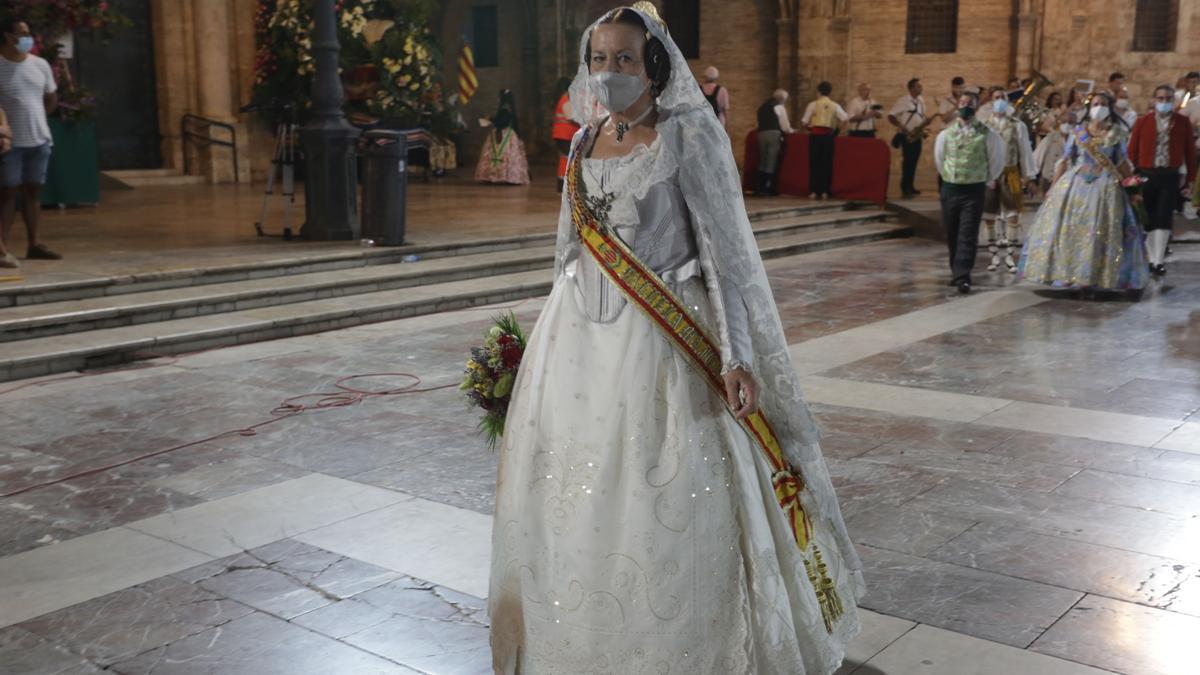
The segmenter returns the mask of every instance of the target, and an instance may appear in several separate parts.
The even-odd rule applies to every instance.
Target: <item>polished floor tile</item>
[[[409,498],[403,494],[318,474],[311,475],[253,490],[130,524],[131,528],[213,556],[223,556],[237,553],[397,503]]]
[[[896,618],[868,610],[859,609],[859,614],[862,630],[848,645],[843,665],[834,675],[848,675],[906,634],[918,625],[913,622]]]
[[[171,673],[175,675],[196,675],[216,673],[254,673],[258,675],[328,675],[332,673],[353,673],[357,675],[387,675],[412,673],[416,671],[265,614],[255,612],[224,625],[144,653],[116,664],[113,669],[127,675],[149,675],[153,673]]]
[[[250,613],[251,608],[169,576],[156,579],[66,608],[20,624],[21,628],[86,658],[89,662],[105,666],[227,623]]]
[[[1127,675],[1194,675],[1200,659],[1200,642],[1195,637],[1200,634],[1200,618],[1089,595],[1032,645],[1031,650],[1091,665]]]
[[[0,627],[7,626],[122,589],[176,572],[208,560],[209,556],[173,543],[125,528],[113,528],[0,559]]]
[[[814,376],[802,378],[802,384],[807,398],[813,402],[921,417],[963,422],[973,422],[1010,404],[1008,400],[940,392],[936,391]]]
[[[998,574],[859,545],[869,590],[861,604],[870,609],[886,614],[1021,648],[1027,647],[1083,597],[1083,593]]]
[[[917,627],[890,645],[864,667],[853,672],[857,675],[1112,675],[1109,671],[1002,645],[930,626]]]
[[[478,597],[487,596],[491,545],[491,516],[418,498],[412,498],[400,503],[297,535],[295,539],[323,549],[351,557]]]
[[[1021,430],[1074,436],[1101,441],[1146,446],[1154,446],[1168,436],[1179,424],[1173,420],[1109,412],[1022,402],[1015,402],[979,419],[977,423]]]

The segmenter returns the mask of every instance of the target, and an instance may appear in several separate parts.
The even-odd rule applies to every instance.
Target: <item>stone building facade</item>
[[[1025,77],[1036,69],[1062,86],[1084,77],[1102,82],[1113,69],[1125,72],[1134,103],[1145,102],[1153,86],[1200,67],[1200,0],[1173,0],[1173,43],[1171,51],[1134,51],[1135,3],[1094,0],[897,0],[868,2],[855,0],[655,0],[666,17],[672,11],[699,11],[699,57],[689,62],[696,75],[712,64],[721,69],[721,83],[731,91],[730,134],[739,156],[743,138],[754,125],[754,110],[777,86],[791,91],[790,112],[796,121],[822,79],[833,83],[835,100],[846,101],[859,81],[871,82],[878,100],[889,106],[902,92],[909,77],[922,78],[930,105],[948,93],[950,78],[960,74],[973,84],[1001,83],[1010,75]],[[150,0],[163,161],[169,168],[182,166],[179,120],[187,111],[227,121],[239,128],[244,181],[250,174],[259,180],[269,166],[272,134],[252,116],[236,112],[250,100],[253,77],[255,0]],[[455,61],[473,7],[496,6],[497,63],[478,69],[479,91],[464,111],[470,127],[463,144],[465,163],[473,162],[485,135],[474,120],[493,114],[500,89],[511,88],[517,97],[522,133],[534,161],[534,178],[552,173],[553,148],[549,140],[554,82],[561,76],[573,76],[578,65],[578,40],[583,29],[604,11],[622,3],[609,0],[445,0],[432,25],[442,40],[448,92],[457,89]],[[910,10],[923,2],[957,5],[956,44],[952,53],[907,53],[906,28]],[[215,147],[200,158],[199,169],[216,182],[233,178],[229,153]],[[931,151],[918,175],[924,185],[933,184]]]

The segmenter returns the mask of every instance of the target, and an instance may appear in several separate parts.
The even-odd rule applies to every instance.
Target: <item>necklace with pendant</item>
[[[621,143],[626,133],[641,122],[654,110],[655,106],[650,104],[636,119],[629,122],[615,122],[614,126],[616,133],[616,142]]]

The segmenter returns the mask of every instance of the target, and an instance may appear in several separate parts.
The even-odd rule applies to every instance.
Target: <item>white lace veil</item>
[[[651,35],[659,39],[667,49],[670,61],[671,74],[666,86],[656,100],[661,117],[689,109],[710,107],[691,71],[684,56],[667,31],[656,19],[636,9],[622,8],[628,11],[634,11],[642,18]],[[598,104],[588,85],[589,73],[589,48],[592,31],[612,12],[607,12],[584,32],[579,49],[579,65],[576,76],[569,89],[573,118],[582,126],[587,126],[608,116],[608,111]]]
[[[730,147],[729,137],[712,111],[678,46],[658,20],[634,8],[625,9],[639,13],[651,34],[662,42],[670,56],[671,72],[667,84],[656,100],[660,114],[656,129],[677,159],[680,187],[687,201],[696,235],[713,251],[720,283],[734,285],[747,315],[753,354],[751,368],[761,387],[760,407],[771,422],[792,466],[801,470],[808,488],[803,495],[809,513],[822,518],[832,529],[843,559],[853,576],[858,595],[865,591],[861,575],[861,563],[847,533],[828,471],[819,447],[819,432],[801,392],[799,378],[793,366],[777,308],[745,208],[740,177]],[[580,65],[570,91],[574,119],[584,126],[593,126],[608,115],[591,94],[588,85],[588,52],[592,33],[604,16],[583,32],[579,49]],[[558,259],[562,261],[566,248],[576,245],[564,194],[564,208],[560,218]]]

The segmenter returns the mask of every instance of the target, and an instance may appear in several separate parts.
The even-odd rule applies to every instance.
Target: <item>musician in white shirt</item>
[[[876,120],[883,117],[882,108],[871,96],[871,87],[864,82],[857,85],[858,96],[848,102],[846,109],[849,119],[849,127],[848,136],[855,137],[875,138],[876,134]]]
[[[907,82],[908,93],[898,99],[892,107],[888,117],[889,121],[897,128],[897,135],[893,138],[892,146],[901,148],[903,159],[902,166],[901,189],[903,197],[908,198],[921,194],[914,186],[916,168],[920,158],[924,133],[928,123],[925,104],[921,96],[923,88],[918,78],[913,78]]]
[[[956,76],[951,81],[951,91],[950,95],[940,100],[938,104],[938,114],[943,124],[948,125],[952,124],[958,116],[959,104],[959,99],[963,95],[965,87],[965,79],[960,76]]]

